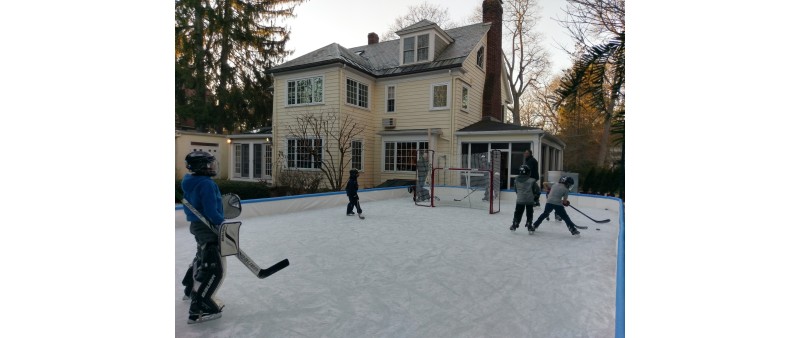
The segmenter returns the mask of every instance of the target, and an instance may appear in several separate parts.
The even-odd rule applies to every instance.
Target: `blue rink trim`
[[[618,201],[619,205],[619,233],[618,238],[616,284],[616,291],[615,338],[625,338],[625,238],[624,205],[623,201],[616,197],[603,196],[587,194],[572,193],[569,195],[597,198],[609,199]],[[331,192],[280,197],[245,200],[240,201],[243,204],[255,203],[269,201],[276,201],[293,199],[322,196],[337,195],[346,194],[345,190],[344,191]],[[376,188],[359,190],[359,192],[364,191],[374,191],[400,189],[407,189],[409,186],[398,186],[396,187]],[[182,204],[175,204],[175,210],[181,210],[184,208]],[[514,192],[508,189],[501,191]]]

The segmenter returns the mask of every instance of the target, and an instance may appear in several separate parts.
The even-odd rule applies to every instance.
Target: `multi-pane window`
[[[414,165],[415,155],[418,150],[423,150],[428,149],[428,142],[422,141],[413,141],[409,142],[384,142],[384,171],[415,171]]]
[[[351,151],[352,163],[351,168],[359,170],[364,170],[363,161],[363,141],[359,140],[355,140],[351,142]]]
[[[466,111],[467,109],[468,111],[468,92],[469,92],[467,87],[462,87],[461,105],[461,109]]]
[[[479,68],[483,68],[484,54],[484,47],[480,47],[480,48],[477,53],[477,65]]]
[[[347,92],[346,90],[347,102],[349,104],[356,105],[364,108],[368,108],[368,86],[359,82],[355,81],[351,79],[347,79],[346,84]]]
[[[428,45],[429,45],[428,41],[429,37],[428,35],[421,35],[417,37],[417,61],[423,61],[428,60],[428,49],[429,51]]]
[[[392,85],[393,86],[387,86],[386,98],[386,111],[389,112],[394,112],[395,110],[395,93],[396,87]]]
[[[323,80],[321,76],[317,77],[291,80],[287,81],[287,105],[291,105],[314,104],[323,102]]]
[[[403,62],[404,64],[408,63],[412,63],[415,61],[414,58],[414,52],[415,38],[413,37],[403,38]]]
[[[403,64],[425,61],[429,60],[429,34],[424,34],[413,37],[407,37],[403,39]]]
[[[235,177],[244,178],[250,178],[250,171],[249,173],[250,166],[250,144],[235,144],[235,164],[234,171]]]
[[[304,168],[308,169],[313,168],[320,168],[322,159],[322,139],[289,139],[287,142],[287,168]]]
[[[271,157],[272,153],[270,144],[266,143],[248,142],[250,143],[234,143],[234,178],[257,179],[262,179],[271,177]]]
[[[442,84],[436,84],[432,85],[431,96],[432,99],[431,106],[432,109],[445,109],[449,107],[449,86],[446,82]]]

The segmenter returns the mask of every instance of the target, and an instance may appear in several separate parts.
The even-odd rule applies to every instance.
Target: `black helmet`
[[[215,157],[208,152],[200,151],[193,151],[187,155],[185,159],[186,167],[193,175],[204,176],[217,176],[217,163]]]
[[[526,165],[522,165],[519,169],[519,175],[524,175],[529,176],[530,174],[530,168]]]
[[[351,177],[356,175],[359,174],[359,170],[354,168],[350,170],[349,173]]]
[[[574,184],[574,180],[570,177],[568,176],[564,176],[559,179],[559,183],[563,183],[564,184],[568,187],[570,187]]]

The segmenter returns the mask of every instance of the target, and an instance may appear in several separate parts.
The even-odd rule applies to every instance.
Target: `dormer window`
[[[427,34],[403,38],[403,64],[427,61],[429,60],[429,35]]]

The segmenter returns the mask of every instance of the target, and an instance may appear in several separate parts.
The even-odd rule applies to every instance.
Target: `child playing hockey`
[[[531,169],[526,165],[522,165],[519,170],[519,175],[516,179],[514,185],[514,191],[517,193],[516,206],[510,231],[515,231],[518,227],[521,220],[523,209],[526,214],[526,227],[530,233],[533,233],[533,229],[531,225],[533,212],[534,198],[533,187],[536,181],[530,177]]]
[[[225,258],[221,256],[218,236],[188,208],[183,208],[190,225],[190,232],[194,235],[197,245],[196,255],[183,280],[186,296],[191,299],[188,322],[192,324],[220,318],[223,306],[214,297],[225,276]],[[216,168],[217,164],[215,157],[206,152],[195,151],[188,154],[185,158],[186,167],[191,172],[184,176],[181,185],[184,198],[213,226],[218,226],[224,222],[222,199],[218,186],[211,178],[217,174]]]
[[[565,176],[560,178],[558,183],[551,188],[547,198],[544,211],[533,224],[533,229],[528,231],[535,231],[545,218],[548,217],[551,211],[555,211],[555,214],[565,221],[568,228],[572,235],[578,235],[581,233],[576,229],[586,229],[589,227],[582,226],[578,226],[571,221],[565,210],[565,206],[569,206],[570,203],[568,199],[569,191],[570,186],[574,184],[574,181],[571,177]]]
[[[362,210],[360,206],[359,199],[357,192],[358,188],[358,184],[357,179],[359,175],[359,171],[356,169],[350,169],[350,176],[346,186],[346,194],[349,200],[346,211],[347,216],[354,216],[353,209],[355,207],[358,213],[360,220],[365,218],[362,214]]]

